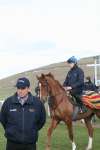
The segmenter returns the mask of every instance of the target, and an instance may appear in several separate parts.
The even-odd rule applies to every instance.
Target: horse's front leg
[[[71,119],[68,120],[64,122],[66,123],[68,129],[69,137],[71,141],[72,145],[72,150],[76,150],[76,145],[74,141],[73,134],[73,128]]]
[[[57,126],[59,122],[59,121],[53,118],[52,117],[50,128],[49,126],[47,137],[47,141],[46,150],[50,150],[51,148],[51,136],[53,131]]]

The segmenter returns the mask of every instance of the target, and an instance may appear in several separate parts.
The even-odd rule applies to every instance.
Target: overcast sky
[[[42,66],[57,62],[65,61],[69,57],[74,55],[79,58],[96,55],[100,55],[100,0],[0,0],[0,78],[6,77],[13,74],[27,70],[36,68]]]

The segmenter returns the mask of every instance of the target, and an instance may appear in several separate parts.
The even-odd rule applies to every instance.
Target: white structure
[[[100,70],[100,56],[95,56],[94,59],[94,64],[87,64],[88,67],[94,67],[95,80],[95,84],[98,85],[100,85],[100,77],[98,80],[98,73]]]

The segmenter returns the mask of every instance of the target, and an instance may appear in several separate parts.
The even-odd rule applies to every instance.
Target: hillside
[[[34,90],[34,89],[37,84],[36,75],[40,75],[41,73],[45,73],[52,72],[54,74],[55,78],[59,80],[62,83],[63,82],[66,75],[69,69],[66,63],[64,62],[60,62],[62,63],[51,64],[51,65],[36,69],[14,75],[4,79],[0,80],[0,98],[1,100],[6,98],[7,96],[12,95],[15,91],[16,90],[14,86],[16,82],[16,80],[20,77],[21,77],[25,76],[29,78],[31,83],[31,90],[33,94]],[[93,80],[94,76],[94,68],[92,67],[87,67],[86,64],[93,64],[94,62],[94,58],[92,57],[88,58],[85,58],[80,60],[79,63],[80,65],[84,70],[86,76],[91,76]],[[99,75],[100,77],[100,67],[98,67],[99,71],[98,77]]]

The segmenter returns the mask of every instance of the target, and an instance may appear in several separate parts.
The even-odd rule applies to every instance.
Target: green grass
[[[53,133],[52,138],[52,150],[71,150],[71,145],[70,141],[68,137],[68,133],[65,125],[64,124],[60,124],[57,128]],[[80,150],[85,150],[86,144],[87,146],[88,138],[88,137],[86,128],[83,127],[78,124],[75,127],[74,125],[74,130],[75,140],[77,145],[77,149]],[[45,150],[45,147],[47,138],[46,134],[47,136],[47,130],[50,123],[49,121],[48,121],[43,129],[40,131],[38,145],[38,150]],[[95,128],[94,133],[93,150],[100,150],[100,128]],[[0,125],[0,150],[5,150],[6,141],[4,137],[4,132],[2,127]]]

